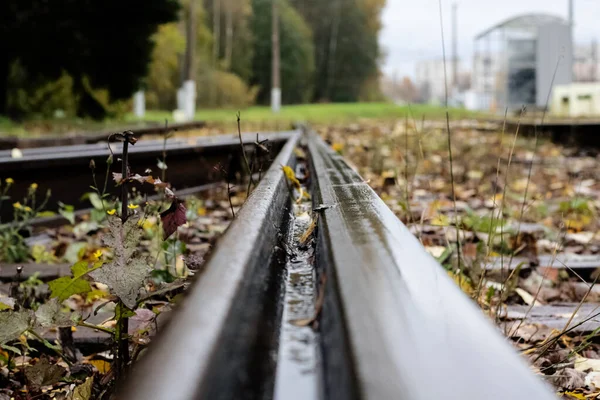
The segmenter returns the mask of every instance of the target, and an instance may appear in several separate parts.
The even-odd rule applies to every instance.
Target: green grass
[[[212,126],[226,130],[235,129],[237,111],[241,113],[242,126],[244,130],[288,129],[293,122],[307,122],[313,124],[350,123],[365,119],[387,120],[402,119],[408,114],[411,119],[420,120],[424,117],[428,119],[445,119],[445,111],[443,107],[424,105],[399,106],[392,103],[335,103],[333,104],[312,104],[283,106],[280,113],[274,114],[268,106],[255,106],[242,109],[202,109],[197,111],[194,119],[208,122]],[[0,116],[0,136],[37,136],[53,134],[81,133],[87,131],[96,131],[127,126],[133,128],[145,122],[156,122],[173,121],[172,113],[168,111],[149,110],[141,121],[129,113],[123,120],[108,120],[103,122],[74,119],[58,120],[40,120],[34,119],[18,123],[9,120]],[[482,115],[463,109],[450,109],[450,118],[454,119],[476,117]]]
[[[351,122],[360,119],[394,119],[403,118],[408,114],[419,120],[424,116],[429,119],[441,119],[445,117],[445,108],[425,105],[400,106],[390,103],[334,103],[332,104],[310,104],[283,106],[278,114],[272,113],[270,107],[264,106],[255,106],[240,110],[234,109],[203,109],[196,112],[195,119],[216,123],[226,123],[235,122],[237,111],[240,111],[242,120],[250,123],[271,122],[289,123],[294,122],[325,123],[332,123]],[[148,111],[145,120],[164,121],[165,118],[171,119],[171,113],[160,111]],[[462,118],[475,116],[475,113],[462,109],[450,109],[451,118]]]

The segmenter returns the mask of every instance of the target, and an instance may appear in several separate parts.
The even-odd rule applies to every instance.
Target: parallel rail
[[[11,158],[11,151],[0,151],[0,179],[4,182],[6,178],[12,178],[15,182],[10,194],[13,199],[20,199],[25,196],[31,183],[37,182],[39,195],[43,197],[47,189],[52,189],[52,196],[47,207],[55,212],[58,208],[58,201],[74,205],[78,210],[87,206],[79,200],[82,194],[89,191],[93,182],[90,161],[94,159],[98,184],[103,185],[109,151],[107,142],[94,144],[28,149],[22,150],[22,158]],[[204,185],[227,179],[233,179],[236,173],[243,171],[241,160],[242,148],[237,134],[188,139],[169,139],[165,146],[162,140],[140,141],[129,148],[131,172],[143,174],[146,169],[152,169],[154,176],[160,176],[160,171],[157,167],[157,160],[162,159],[163,149],[167,155],[167,180],[176,190]],[[259,140],[265,140],[275,155],[294,131],[259,135]],[[110,172],[120,172],[120,164],[117,160],[121,153],[121,143],[109,143],[115,158]],[[242,138],[247,152],[255,151],[256,134],[243,134]],[[6,206],[2,211],[2,222],[9,221],[12,217],[12,210]],[[111,193],[115,191],[115,186],[111,176],[108,183],[107,192]],[[137,188],[143,192],[149,188],[141,187]],[[222,171],[215,166],[222,165]],[[224,176],[223,170],[228,173]]]
[[[59,136],[27,137],[0,137],[0,150],[9,150],[15,148],[24,149],[46,147],[91,144],[105,141],[110,134],[118,130],[114,128],[113,129],[93,132],[81,132],[61,135]],[[194,121],[190,122],[171,124],[166,127],[161,123],[142,124],[144,126],[138,126],[141,124],[132,124],[128,126],[123,126],[120,130],[130,130],[135,131],[136,137],[140,137],[144,135],[161,135],[167,132],[176,131],[182,131],[203,128],[207,124],[203,121]]]
[[[132,400],[165,399],[412,399],[554,399],[551,389],[536,377],[493,325],[447,276],[442,268],[354,170],[313,132],[296,132],[290,138],[213,251],[203,274],[199,276],[168,323],[120,387],[116,398]],[[318,224],[310,240],[302,242],[309,225],[301,205],[293,204],[289,194],[290,188],[281,170],[282,164],[295,168],[301,178],[305,174]]]

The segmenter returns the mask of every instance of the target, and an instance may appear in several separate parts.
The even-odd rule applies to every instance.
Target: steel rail
[[[283,255],[274,250],[279,245],[278,234],[281,226],[289,220],[289,198],[280,165],[293,165],[295,161],[294,149],[300,136],[299,131],[286,144],[217,245],[206,265],[205,271],[194,284],[183,303],[179,305],[167,326],[141,361],[136,365],[127,381],[128,385],[116,397],[120,399],[135,400],[169,399],[176,400],[203,398],[210,399],[231,398],[242,399],[263,391],[258,376],[269,375],[273,366],[272,355],[267,350],[276,329],[269,322],[278,302],[280,284],[275,278],[282,272],[279,268]]]
[[[12,199],[22,199],[27,195],[30,184],[34,182],[38,184],[38,198],[43,197],[47,189],[52,189],[52,196],[48,204],[48,210],[58,211],[58,201],[73,205],[77,210],[90,205],[81,202],[80,197],[83,193],[91,191],[90,187],[93,183],[90,161],[93,160],[96,166],[96,178],[99,185],[103,186],[107,160],[109,153],[107,143],[24,150],[22,158],[11,158],[5,153],[0,154],[0,180],[11,178],[15,181],[9,193]],[[144,170],[151,169],[155,176],[161,174],[157,167],[157,160],[162,158],[164,149],[167,155],[167,179],[174,188],[181,189],[203,185],[227,179],[233,180],[237,172],[245,173],[245,167],[242,163],[240,139],[236,134],[187,139],[176,139],[167,141],[166,148],[162,140],[140,141],[129,149],[129,162],[133,173],[145,174]],[[258,135],[259,140],[267,140],[267,146],[272,147],[273,154],[263,157],[271,159],[295,132],[291,131]],[[122,150],[119,142],[110,144],[114,156],[111,172],[120,172],[120,163],[118,159]],[[257,149],[253,142],[257,141],[257,134],[242,134],[245,151],[252,153]],[[13,213],[11,207],[3,207],[1,218],[2,222],[8,222],[12,220]],[[115,192],[116,187],[112,179],[108,180],[107,193]],[[138,185],[140,191],[152,194],[147,186]]]
[[[318,228],[317,263],[327,274],[322,322],[326,398],[331,399],[470,399],[555,399],[554,395],[533,373],[493,325],[447,275],[445,271],[359,175],[314,133],[310,133],[308,146],[314,175],[313,199],[323,210],[320,215]]]
[[[0,166],[3,170],[30,169],[55,165],[73,165],[73,163],[82,163],[87,164],[91,158],[106,158],[109,153],[106,143],[99,144],[68,146],[61,146],[57,148],[45,148],[25,150],[22,157],[12,158],[8,153],[0,154]],[[240,146],[238,134],[228,134],[230,135],[209,136],[194,138],[187,140],[177,139],[167,142],[165,147],[162,140],[140,141],[129,150],[129,154],[154,155],[161,155],[164,147],[169,154],[181,154],[225,147]],[[291,136],[293,132],[281,132],[259,135],[259,140],[284,141]],[[256,134],[245,133],[241,136],[244,143],[251,144],[256,140]],[[111,150],[115,156],[121,154],[121,146],[119,142],[110,144]]]
[[[129,400],[164,399],[180,400],[203,399],[435,399],[554,399],[551,389],[532,373],[527,365],[475,305],[450,279],[442,268],[358,174],[313,132],[290,139],[215,248],[206,267],[165,327],[119,387],[116,398]],[[297,234],[289,188],[280,167],[301,165],[298,158],[307,153],[309,169],[308,178],[314,212],[318,214],[313,253],[299,256],[290,242]],[[291,305],[298,300],[288,296],[312,274],[301,275],[290,273],[294,263],[312,262],[313,274],[321,284],[316,290],[323,299],[322,308],[317,305],[316,319],[309,324],[302,322],[296,330],[290,330]],[[289,346],[294,339],[299,346]]]
[[[152,123],[149,125],[131,124],[99,131],[87,132],[68,133],[58,136],[51,136],[45,135],[41,137],[0,137],[0,149],[9,150],[15,148],[25,149],[61,146],[90,144],[105,141],[110,134],[119,131],[129,130],[133,131],[138,138],[145,135],[162,135],[167,132],[182,131],[188,131],[205,127],[206,123],[203,121],[191,121],[193,122],[177,123],[166,126],[162,123]]]

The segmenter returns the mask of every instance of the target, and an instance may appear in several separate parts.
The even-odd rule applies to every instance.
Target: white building
[[[446,96],[446,82],[447,82],[449,102],[452,102],[452,98],[462,91],[470,86],[470,73],[464,71],[460,63],[458,63],[458,81],[455,88],[454,81],[454,65],[452,60],[446,60],[445,66],[446,70],[444,72],[444,63],[443,59],[436,59],[417,62],[415,74],[415,83],[420,93],[421,102],[436,104],[443,104]]]
[[[575,47],[575,56],[573,68],[574,80],[577,82],[593,82],[600,81],[600,65],[598,61],[598,56],[600,53],[600,45],[594,42],[590,45],[586,46],[579,45]]]
[[[552,100],[550,110],[552,115],[560,117],[587,117],[600,115],[600,83],[594,82],[588,82],[586,83],[574,83],[566,85],[555,85],[553,89]]]

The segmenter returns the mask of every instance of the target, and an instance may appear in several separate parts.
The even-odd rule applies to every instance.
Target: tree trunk
[[[331,29],[331,33],[329,45],[328,58],[328,63],[327,82],[325,96],[327,101],[331,101],[331,91],[334,85],[335,68],[337,47],[340,22],[341,7],[340,0],[334,0],[337,2],[334,6],[333,17]]]
[[[8,109],[7,111],[8,84],[9,62],[8,58],[0,58],[0,115],[7,115]],[[0,49],[0,54],[4,53],[4,49]]]
[[[219,57],[220,51],[221,35],[220,31],[221,19],[221,0],[213,0],[213,64],[216,68]]]
[[[232,57],[233,49],[233,0],[226,0],[227,9],[226,10],[226,31],[225,54],[225,62],[228,69],[231,70]]]
[[[185,70],[185,80],[195,81],[195,77],[196,73],[195,68],[195,60],[196,32],[196,9],[195,4],[197,0],[191,0],[189,6],[189,12],[187,24],[186,35],[186,47]]]

